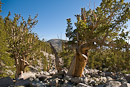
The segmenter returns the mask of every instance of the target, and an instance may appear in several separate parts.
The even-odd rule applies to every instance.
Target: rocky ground
[[[61,72],[57,73],[58,72],[54,69],[52,69],[47,72],[44,72],[44,71],[36,73],[30,72],[25,73],[18,78],[17,80],[13,80],[9,77],[3,78],[0,79],[0,87],[130,87],[130,74],[126,74],[124,75],[120,73],[107,72],[103,72],[95,69],[85,69],[83,75],[83,77],[72,77],[67,75],[67,69],[63,69]]]

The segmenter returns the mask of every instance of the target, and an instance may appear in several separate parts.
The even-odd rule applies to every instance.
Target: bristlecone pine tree
[[[10,67],[13,68],[13,72],[14,72],[16,68],[16,78],[22,73],[20,72],[25,72],[30,69],[29,67],[33,68],[34,70],[34,66],[42,65],[37,63],[39,62],[37,61],[43,61],[43,70],[47,70],[50,68],[47,66],[52,64],[48,61],[51,61],[51,57],[49,60],[44,56],[44,52],[46,52],[50,54],[52,52],[50,47],[49,43],[48,43],[44,41],[40,41],[37,34],[31,32],[32,27],[37,24],[38,21],[36,20],[37,16],[37,15],[32,19],[30,15],[27,21],[25,21],[20,15],[16,14],[15,15],[12,20],[10,17],[11,13],[9,12],[8,16],[4,18],[3,19],[1,15],[0,18],[0,77],[10,76],[11,75],[6,75],[6,70],[11,70]],[[1,1],[0,3],[0,13],[1,11]],[[40,70],[42,66],[38,69],[37,70],[41,71]],[[7,69],[5,68],[9,66],[9,68]],[[14,78],[14,75],[13,76]]]
[[[20,72],[24,72],[26,66],[27,66],[30,64],[26,61],[28,60],[32,50],[33,50],[35,45],[37,44],[38,40],[37,36],[35,34],[31,33],[31,30],[30,30],[37,22],[36,17],[36,15],[34,19],[31,19],[31,17],[28,18],[27,23],[22,17],[22,21],[20,22],[18,22],[21,17],[20,16],[20,15],[15,14],[15,16],[13,20],[12,21],[9,17],[10,15],[10,11],[7,17],[6,16],[4,20],[5,26],[4,24],[5,31],[6,31],[8,35],[8,39],[7,39],[9,46],[10,50],[8,51],[11,53],[11,57],[15,60],[16,70],[16,77],[17,77],[22,73]]]
[[[88,61],[88,51],[91,49],[93,49],[104,46],[105,47],[113,47],[117,44],[114,42],[118,39],[120,39],[120,35],[123,34],[124,36],[125,37],[128,35],[128,32],[124,32],[124,29],[126,29],[126,25],[125,25],[128,20],[129,18],[130,20],[130,3],[125,3],[124,0],[119,0],[121,1],[115,0],[102,0],[102,1],[99,7],[98,7],[94,10],[89,9],[87,12],[84,7],[81,10],[81,15],[76,15],[77,19],[77,22],[75,23],[76,29],[73,30],[72,26],[71,19],[67,19],[67,23],[68,25],[66,31],[66,35],[69,39],[68,44],[76,45],[75,46],[76,50],[75,57],[72,61],[68,72],[68,75],[79,77],[83,76],[82,75],[82,73]],[[125,38],[121,38],[124,40],[127,38]]]

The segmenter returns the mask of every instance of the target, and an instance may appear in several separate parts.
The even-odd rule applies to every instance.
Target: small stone
[[[68,83],[68,80],[65,80],[64,83]]]
[[[42,83],[42,81],[39,82]]]
[[[99,82],[100,81],[99,78],[95,78],[95,81]]]
[[[72,77],[70,76],[65,76],[64,79],[67,80],[71,80]]]
[[[92,76],[88,75],[86,76],[89,78]]]
[[[88,83],[88,81],[89,81],[87,77],[85,77],[83,81],[84,83]]]
[[[130,74],[125,74],[125,76],[124,76],[128,83],[130,83]]]
[[[73,86],[67,83],[65,83],[60,87],[73,87]]]
[[[24,72],[26,73],[22,73],[18,78],[18,79],[22,79],[25,80],[31,78],[37,78],[35,77],[36,73],[28,72]]]
[[[39,87],[40,87],[40,83],[36,83],[36,86]]]
[[[120,87],[121,86],[121,82],[117,81],[109,81],[111,82],[107,83],[105,87]]]
[[[37,82],[39,82],[39,79],[37,78],[34,80]]]
[[[73,77],[71,80],[72,83],[79,83],[83,82],[83,79],[80,77]]]
[[[110,72],[105,72],[105,76],[111,76],[113,74]]]
[[[109,81],[110,81],[114,80],[110,77],[107,77],[108,82]]]
[[[95,86],[96,82],[93,80],[92,82],[91,80],[91,85]]]
[[[50,82],[50,86],[56,86],[57,87],[58,85],[58,80],[57,79],[55,80]]]
[[[101,77],[100,80],[105,83],[106,83],[107,80],[106,77]]]
[[[55,71],[51,71],[50,74],[51,75],[53,75],[57,73]]]
[[[51,75],[49,73],[45,71],[45,72],[42,73],[45,75],[49,75],[47,76]]]
[[[45,72],[41,71],[40,74],[43,74]]]
[[[35,77],[39,78],[40,81],[42,81],[46,79],[47,78],[49,78],[49,76],[45,75],[38,75]]]
[[[92,87],[90,86],[89,86],[83,83],[77,83],[79,84],[75,87]]]
[[[30,82],[31,81],[35,80],[33,78],[29,78]]]
[[[105,84],[101,84],[96,86],[94,87],[105,87]]]
[[[105,74],[106,73],[102,72],[101,71],[100,76],[105,76]]]

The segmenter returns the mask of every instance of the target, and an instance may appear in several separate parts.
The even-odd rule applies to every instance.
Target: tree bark
[[[24,61],[21,60],[21,59],[17,59],[20,61],[16,64],[16,78],[18,78],[22,71],[24,74],[25,64],[24,66]]]
[[[68,73],[68,75],[78,77],[82,77],[82,74],[86,65],[88,61],[87,52],[88,54],[88,48],[84,47],[86,48],[81,47],[85,45],[81,45],[79,49],[76,50],[75,58],[72,60]]]
[[[76,58],[75,56],[72,60],[72,62],[71,62],[69,70],[67,74],[70,76],[73,76],[75,71],[76,63]]]
[[[76,53],[76,61],[75,65],[76,63],[75,67],[75,71],[73,76],[78,77],[82,77],[82,72],[83,72],[86,65],[88,59],[85,59],[83,55],[79,54]]]
[[[16,73],[15,78],[16,78],[20,77],[18,76],[25,72],[25,67],[30,65],[29,64],[26,60],[25,62],[25,57],[24,55],[22,59],[18,58],[16,58],[15,62],[16,60]]]

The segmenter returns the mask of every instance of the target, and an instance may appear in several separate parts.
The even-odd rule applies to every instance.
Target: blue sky
[[[80,9],[85,7],[87,10],[89,7],[89,1],[91,1],[90,6],[93,10],[94,6],[94,1],[95,3],[95,7],[99,6],[101,0],[1,0],[3,4],[2,7],[2,11],[1,15],[4,17],[7,16],[9,11],[11,12],[11,17],[13,17],[15,13],[20,14],[25,18],[23,19],[27,19],[30,14],[33,18],[37,13],[38,15],[38,24],[34,27],[32,31],[38,34],[38,35],[40,39],[45,38],[45,40],[50,40],[48,39],[56,38],[65,39],[65,34],[67,23],[66,25],[66,20],[67,18],[71,18],[73,23],[77,20],[76,19],[74,15],[79,14],[80,14]],[[130,2],[129,0],[125,0],[125,1],[129,1]]]

